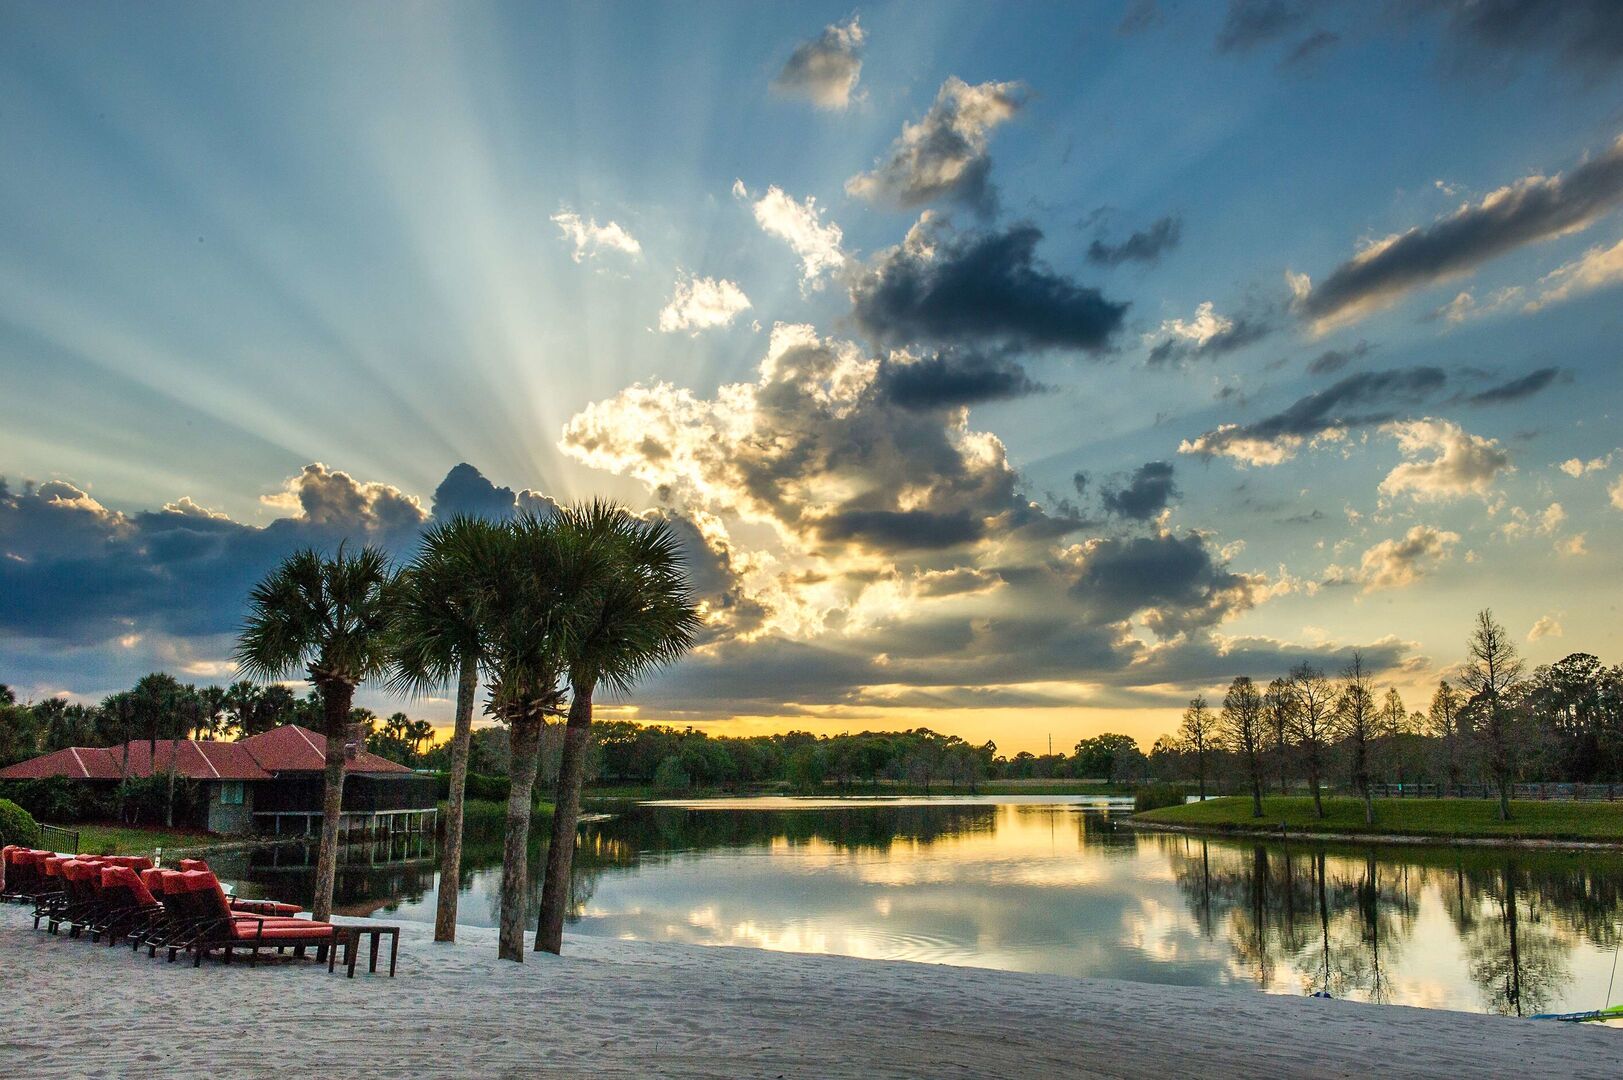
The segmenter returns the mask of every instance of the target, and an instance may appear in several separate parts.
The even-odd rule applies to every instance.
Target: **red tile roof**
[[[325,767],[326,739],[323,735],[297,725],[286,725],[246,739],[237,745],[246,748],[262,768],[270,772],[295,771],[322,771]],[[355,773],[410,773],[412,769],[363,750],[345,764],[348,772]]]
[[[132,740],[128,745],[128,776],[143,777],[168,771],[172,758],[177,775],[193,780],[265,780],[280,772],[319,772],[325,768],[326,737],[297,725],[287,725],[238,742],[157,740],[156,771],[148,740]],[[0,769],[0,779],[33,779],[60,776],[76,779],[117,780],[125,775],[124,745],[107,748],[71,747]],[[410,773],[411,769],[363,750],[345,765],[350,773]]]

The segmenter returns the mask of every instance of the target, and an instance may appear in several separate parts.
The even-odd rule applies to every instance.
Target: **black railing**
[[[53,851],[61,853],[79,854],[80,835],[79,831],[46,824],[39,824],[41,843]]]

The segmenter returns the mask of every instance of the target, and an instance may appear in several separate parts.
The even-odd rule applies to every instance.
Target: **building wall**
[[[222,795],[226,786],[225,782],[208,782],[208,814],[207,827],[210,832],[225,834],[243,834],[252,832],[255,783],[243,783],[243,800],[241,804],[230,804],[222,801]]]

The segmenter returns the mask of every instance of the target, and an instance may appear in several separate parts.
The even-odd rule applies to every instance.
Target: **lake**
[[[631,806],[583,823],[569,930],[580,934],[816,952],[1186,985],[1232,985],[1297,996],[1325,989],[1335,997],[1508,1014],[1589,1009],[1605,1006],[1617,951],[1623,859],[1609,854],[1221,841],[1133,830],[1124,811],[1065,797],[999,797],[975,799],[851,800],[744,799]],[[431,840],[417,837],[351,850],[340,873],[339,908],[344,913],[432,923],[437,880]],[[239,881],[244,892],[308,900],[313,852],[285,848],[217,859],[222,875]],[[459,916],[464,924],[496,924],[501,837],[469,836]]]

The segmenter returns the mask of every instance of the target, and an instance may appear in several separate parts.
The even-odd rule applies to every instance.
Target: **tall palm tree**
[[[498,957],[523,962],[524,904],[528,879],[528,844],[533,792],[545,719],[560,713],[571,600],[593,554],[576,542],[578,537],[561,529],[556,518],[526,515],[490,538],[490,555],[480,560],[476,571],[488,683],[486,713],[508,725],[511,759],[509,796],[506,815],[500,900]]]
[[[574,547],[599,553],[581,568],[591,574],[579,580],[571,608],[570,629],[565,640],[571,698],[560,765],[535,949],[559,953],[577,830],[594,695],[600,685],[625,694],[648,672],[674,661],[691,646],[701,624],[692,600],[678,540],[664,520],[646,521],[611,503],[596,502],[561,512],[559,526]]]
[[[342,544],[330,560],[309,547],[291,554],[254,589],[235,653],[238,669],[251,678],[273,680],[290,677],[302,669],[322,699],[326,733],[324,816],[318,852],[313,918],[325,922],[330,916],[335,878],[345,767],[345,747],[354,691],[363,681],[380,676],[388,667],[387,633],[391,619],[396,575],[385,553],[369,546],[349,555]]]
[[[395,672],[389,685],[416,694],[438,691],[454,681],[457,689],[455,721],[435,923],[435,941],[454,941],[460,880],[465,790],[471,740],[471,727],[480,671],[487,656],[482,621],[486,588],[503,545],[505,528],[482,519],[460,516],[429,529],[414,560],[402,573],[393,645]]]

